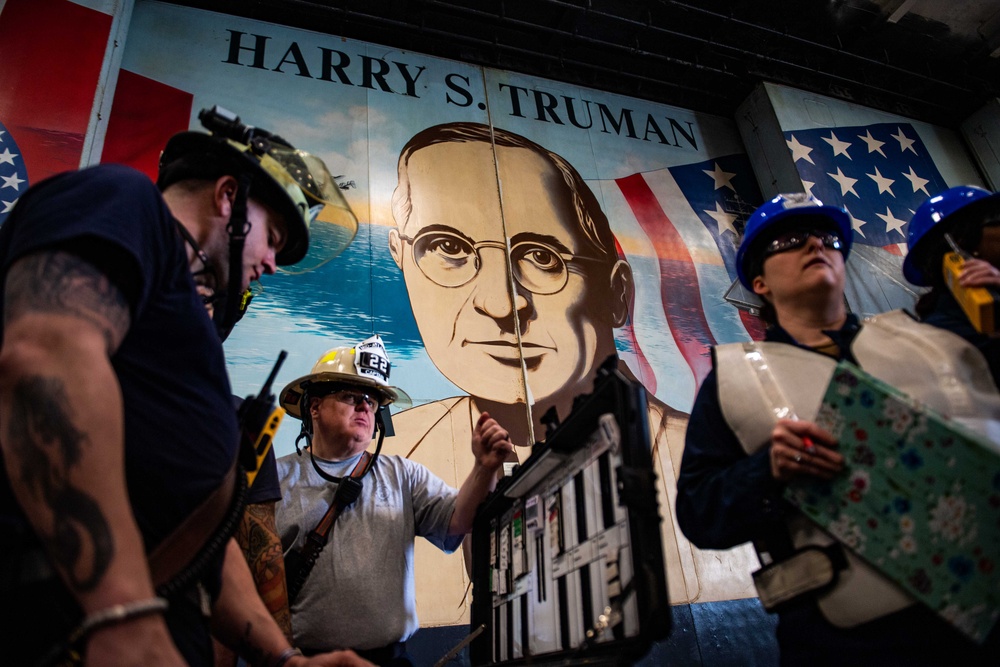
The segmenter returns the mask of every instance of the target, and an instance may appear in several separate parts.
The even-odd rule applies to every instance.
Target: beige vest
[[[990,438],[995,443],[1000,442],[1000,398],[983,357],[974,347],[955,334],[916,322],[902,311],[893,311],[866,320],[850,349],[862,368],[872,375]],[[826,356],[781,343],[761,343],[719,345],[715,350],[719,397],[724,418],[748,455],[767,445],[780,408],[787,407],[799,419],[813,421],[837,362]],[[848,550],[848,570],[841,571],[837,586],[816,598],[821,611],[832,624],[847,628],[889,614],[914,602],[905,592]],[[798,549],[809,544],[831,544],[835,539],[799,514],[787,521],[793,543]],[[770,372],[759,373],[757,369],[765,362]]]

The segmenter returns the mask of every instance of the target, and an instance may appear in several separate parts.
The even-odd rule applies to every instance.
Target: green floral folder
[[[785,497],[831,534],[973,640],[982,642],[1000,615],[1000,457],[981,436],[933,412],[851,364],[842,362],[832,377],[816,422],[834,434],[846,459],[846,470],[830,483],[807,479],[789,485]]]

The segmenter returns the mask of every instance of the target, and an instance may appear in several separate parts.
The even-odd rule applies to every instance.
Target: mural
[[[803,189],[825,202],[844,206],[851,215],[855,243],[848,264],[847,302],[853,311],[865,316],[896,308],[911,307],[917,296],[916,289],[902,278],[901,268],[909,219],[925,199],[957,184],[980,184],[980,179],[955,132],[891,114],[772,84],[764,84]]]
[[[480,412],[486,409],[510,429],[522,459],[544,434],[541,418],[552,407],[565,417],[575,396],[590,391],[596,367],[617,352],[621,369],[648,388],[671,599],[678,603],[754,596],[748,573],[756,562],[748,547],[723,554],[704,554],[689,546],[672,519],[674,484],[689,409],[700,379],[709,368],[711,344],[747,339],[759,329],[722,298],[735,278],[733,260],[741,221],[761,200],[734,125],[726,119],[292,29],[141,0],[134,10],[106,140],[105,157],[155,172],[153,146],[174,131],[197,126],[197,110],[217,103],[321,156],[348,189],[344,192],[362,224],[354,243],[342,256],[310,273],[273,275],[226,346],[235,391],[255,392],[281,348],[290,352],[276,384],[304,373],[325,349],[381,333],[393,359],[392,381],[411,395],[414,406],[393,416],[396,436],[386,440],[384,451],[411,457],[457,487],[471,468],[470,431]],[[467,623],[465,595],[468,582],[460,555],[445,556],[418,543],[417,590],[420,618],[425,625]],[[275,441],[279,455],[293,451],[295,428],[285,424]]]
[[[0,124],[0,225],[29,185],[55,173],[79,167],[111,26],[115,0],[4,0],[0,5]],[[68,62],[74,63],[71,71],[65,66]]]
[[[542,417],[552,408],[565,417],[575,397],[591,389],[596,368],[616,351],[613,328],[626,324],[634,297],[634,279],[629,263],[620,257],[609,224],[592,191],[566,160],[521,136],[477,123],[451,123],[424,129],[407,143],[400,155],[398,185],[392,200],[397,227],[389,235],[390,251],[403,276],[423,344],[433,363],[467,395],[430,402],[396,415],[397,436],[388,441],[387,450],[421,461],[453,483],[460,483],[474,462],[467,447],[478,415],[487,410],[510,430],[513,442],[523,446],[543,437]],[[681,452],[686,416],[652,396],[648,414],[655,452],[661,457],[661,477],[670,481]],[[681,584],[689,548],[672,528],[664,533],[669,568],[673,571],[676,595],[684,602],[697,579]],[[672,495],[664,484],[661,504],[672,507]],[[453,582],[462,581],[452,558]]]
[[[551,408],[568,415],[574,397],[590,390],[596,367],[616,353],[621,370],[647,387],[671,601],[680,603],[754,597],[748,573],[758,565],[748,546],[726,552],[700,552],[686,541],[673,521],[674,488],[687,418],[699,381],[710,368],[710,346],[761,336],[760,324],[723,298],[736,278],[734,260],[742,223],[762,199],[734,123],[728,119],[374,45],[146,0],[136,1],[108,129],[103,159],[126,162],[154,175],[157,148],[175,131],[197,126],[197,110],[219,103],[326,160],[362,225],[346,253],[312,272],[271,276],[226,347],[235,392],[256,392],[282,348],[290,354],[275,384],[303,375],[326,349],[381,333],[394,363],[392,382],[413,397],[413,407],[393,414],[396,436],[386,439],[385,452],[412,457],[457,487],[470,469],[469,435],[480,412],[487,410],[510,430],[522,460],[545,432],[540,419]],[[467,623],[466,577],[460,555],[447,556],[417,543],[418,609],[423,625]],[[295,425],[285,424],[275,442],[279,456],[294,451]],[[795,132],[798,141],[822,142],[824,137]],[[788,144],[797,166],[802,150]]]

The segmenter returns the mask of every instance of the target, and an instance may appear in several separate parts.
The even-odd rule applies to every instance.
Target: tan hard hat
[[[400,388],[389,385],[388,380],[391,365],[388,359],[381,337],[377,334],[354,346],[345,346],[333,348],[324,353],[314,365],[310,373],[287,384],[280,394],[280,403],[290,416],[301,419],[301,407],[302,399],[310,385],[325,383],[341,383],[376,389],[379,395],[379,404],[383,406],[395,403],[410,405],[410,398]]]

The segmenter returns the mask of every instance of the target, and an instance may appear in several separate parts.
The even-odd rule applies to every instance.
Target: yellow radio
[[[237,413],[240,429],[239,460],[247,475],[248,488],[253,484],[262,463],[272,445],[274,436],[285,414],[285,410],[279,406],[275,407],[275,395],[271,393],[271,387],[280,367],[287,356],[287,352],[282,350],[259,394],[247,396],[241,403]]]
[[[268,452],[272,445],[274,436],[280,425],[286,412],[283,407],[277,406],[267,419],[254,445],[254,452],[256,456],[256,467],[252,470],[247,470],[247,484],[248,488],[252,485]]]
[[[977,331],[986,335],[992,335],[1000,330],[1000,293],[996,289],[981,287],[966,287],[959,284],[959,277],[966,262],[971,256],[957,245],[948,233],[943,236],[953,250],[944,254],[942,268],[945,282],[973,326]]]

